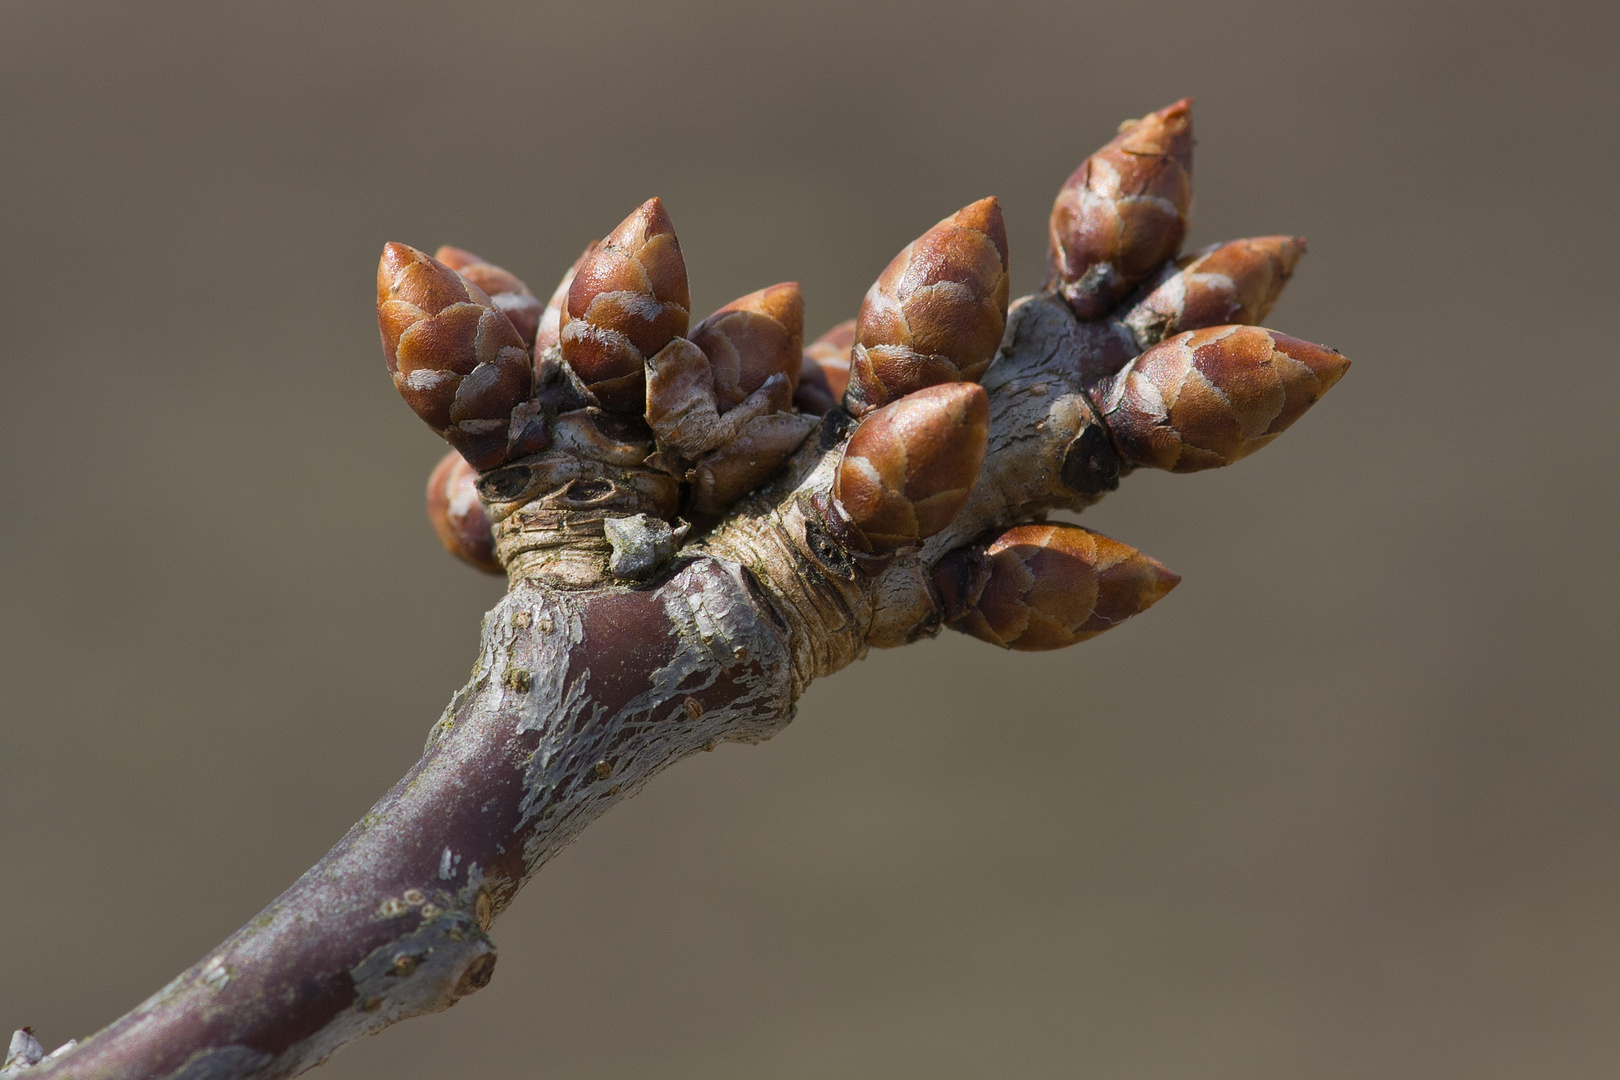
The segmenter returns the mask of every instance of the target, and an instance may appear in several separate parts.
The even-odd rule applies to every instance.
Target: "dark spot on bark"
[[[487,501],[509,501],[523,496],[528,490],[532,477],[530,470],[523,466],[513,466],[492,471],[481,476],[477,482],[477,487],[481,496]]]
[[[842,441],[854,423],[853,417],[839,405],[830,410],[822,419],[817,435],[817,451],[825,452],[835,447]]]
[[[1096,498],[1118,486],[1120,472],[1118,457],[1106,434],[1098,424],[1089,424],[1068,446],[1061,468],[1061,477],[1066,486],[1077,493],[1090,498]]]
[[[855,569],[843,546],[836,541],[822,523],[813,519],[806,521],[805,532],[806,543],[812,555],[827,571],[848,579],[854,576]]]
[[[563,491],[563,498],[570,502],[581,503],[589,503],[610,495],[614,490],[612,482],[602,479],[572,480]]]
[[[491,980],[497,957],[493,952],[478,956],[471,962],[456,988],[455,997],[459,998],[487,986]]]

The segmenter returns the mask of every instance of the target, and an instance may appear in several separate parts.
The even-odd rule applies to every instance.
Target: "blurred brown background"
[[[812,332],[847,316],[892,253],[941,216],[989,192],[1006,205],[1018,293],[1039,285],[1046,211],[1059,182],[1123,120],[1190,93],[1198,98],[1194,243],[1284,230],[1309,236],[1312,249],[1270,325],[1344,350],[1356,363],[1346,381],[1274,448],[1226,473],[1136,476],[1087,519],[1184,573],[1183,586],[1150,615],[1072,652],[1014,656],[957,636],[872,658],[811,691],[783,736],[679,764],[543,872],[495,930],[502,958],[492,987],[449,1013],[408,1023],[340,1054],[323,1076],[1370,1078],[1610,1077],[1620,1065],[1620,725],[1615,714],[1617,277],[1615,30],[1604,4],[946,3],[145,3],[12,0],[0,6],[3,374],[0,493],[0,1025],[34,1024],[47,1046],[92,1032],[166,982],[292,882],[404,771],[473,657],[479,618],[502,587],[444,555],[423,519],[421,486],[441,447],[389,387],[372,317],[372,268],[384,240],[465,245],[523,275],[543,298],[579,249],[651,193],[667,200],[689,260],[696,313],[785,277],[805,283]]]

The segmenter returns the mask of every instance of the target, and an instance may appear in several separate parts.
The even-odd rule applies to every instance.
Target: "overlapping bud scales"
[[[1122,317],[1143,349],[1179,332],[1226,324],[1256,325],[1263,322],[1287,283],[1306,247],[1303,237],[1269,236],[1215,244],[1166,268],[1161,280]]]
[[[497,466],[510,452],[544,443],[543,419],[519,408],[530,396],[534,376],[529,352],[518,332],[481,289],[451,269],[404,244],[387,244],[378,268],[378,319],[387,363],[397,388],[411,408],[479,470]]]
[[[606,411],[637,414],[643,410],[645,391],[643,368],[646,360],[688,329],[690,302],[685,264],[672,225],[659,198],[644,203],[582,259],[572,282],[562,312],[560,339],[562,357]]]
[[[958,381],[976,381],[989,365],[999,347],[1005,327],[1009,287],[1007,237],[998,201],[992,197],[973,203],[934,226],[897,255],[866,294],[858,317],[845,405],[857,416],[926,387]]]
[[[803,352],[803,296],[798,282],[788,282],[762,289],[727,304],[703,320],[690,335],[690,340],[704,352],[714,373],[715,395],[721,412],[734,408],[775,374],[783,374],[790,386],[789,400],[797,387]]]
[[[1180,333],[1146,351],[1105,384],[1098,396],[1105,421],[1122,456],[1133,463],[1178,472],[1190,472],[1227,465],[1262,448],[1295,421],[1343,375],[1350,362],[1338,352],[1259,327],[1223,326]]]
[[[956,382],[922,389],[867,414],[846,447],[833,479],[833,525],[848,548],[874,555],[887,555],[915,545],[946,528],[965,505],[982,467],[988,443],[989,401],[983,388],[974,383]]]
[[[699,514],[717,514],[775,470],[814,427],[814,419],[790,411],[802,356],[803,299],[798,283],[783,283],[748,295],[719,309],[695,328],[690,339],[676,337],[647,363],[646,418],[658,439],[660,465],[693,484],[690,509]]]
[[[1191,204],[1192,131],[1189,99],[1184,99],[1124,127],[1111,142],[1085,161],[1066,181],[1055,201],[1049,224],[1050,273],[1046,287],[1059,289],[1081,320],[1100,318],[1135,286],[1177,253],[1184,238]]]
[[[819,416],[829,411],[842,400],[849,381],[851,352],[855,339],[856,320],[852,319],[838,324],[804,349],[798,388],[794,397],[794,405],[804,412]]]
[[[477,472],[455,451],[451,451],[438,462],[429,477],[426,493],[427,514],[435,532],[446,549],[454,555],[479,569],[492,573],[503,573],[502,568],[495,555],[495,544],[490,522],[476,489]]]
[[[1180,576],[1128,545],[1075,525],[1023,525],[1007,530],[986,546],[958,549],[941,560],[932,575],[949,627],[1006,648],[1031,651],[1056,649],[1092,638],[1152,606],[1179,582]]]
[[[569,291],[580,267],[597,246],[597,242],[592,241],[570,267],[563,277],[544,308],[538,320],[534,344],[535,361],[538,367],[546,350],[558,344],[560,338],[562,315]]]
[[[520,279],[502,268],[489,263],[471,252],[445,244],[435,252],[434,258],[483,290],[497,309],[507,316],[527,346],[532,349],[542,308],[538,300]]]

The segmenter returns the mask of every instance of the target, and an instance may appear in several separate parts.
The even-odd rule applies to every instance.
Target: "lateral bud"
[[[824,415],[842,400],[850,378],[850,355],[855,339],[856,320],[851,319],[837,325],[805,348],[801,365],[798,389],[794,396],[794,406],[804,412],[818,416]]]
[[[1129,326],[1144,349],[1174,334],[1212,326],[1231,324],[1256,325],[1263,322],[1285,287],[1306,247],[1303,237],[1269,236],[1215,244],[1196,254],[1179,260],[1175,268],[1166,270],[1161,281],[1125,314],[1122,321]]]
[[[939,562],[932,577],[943,604],[946,626],[1011,650],[1036,651],[1060,648],[1092,638],[1152,606],[1178,584],[1180,576],[1130,546],[1076,525],[1039,524],[1014,527],[984,546],[956,549]]]
[[[643,367],[647,359],[688,330],[690,302],[685,264],[674,229],[659,198],[645,202],[583,258],[573,278],[562,310],[559,342],[563,358],[604,410],[622,413],[640,413],[644,407],[645,385]]]
[[[542,309],[539,301],[521,280],[509,272],[464,249],[446,245],[440,247],[433,256],[440,263],[461,274],[464,278],[484,291],[497,309],[507,316],[527,347],[533,348]]]
[[[716,516],[781,465],[815,425],[814,418],[790,412],[802,354],[803,301],[798,283],[785,283],[752,293],[721,308],[696,327],[690,338],[676,338],[647,361],[646,419],[659,441],[655,464],[691,484],[690,512],[705,517]]]
[[[1192,158],[1191,99],[1184,99],[1124,127],[1116,137],[1081,164],[1060,189],[1049,220],[1049,287],[1059,290],[1082,321],[1099,318],[1178,251],[1186,232],[1192,196],[1191,176]]]
[[[533,416],[514,417],[514,410],[529,399],[533,382],[532,359],[519,333],[482,290],[453,270],[408,245],[388,243],[379,264],[377,298],[379,326],[388,366],[397,388],[410,407],[479,470],[499,465],[516,443],[533,444],[538,437]]]
[[[1252,453],[1274,440],[1342,377],[1350,362],[1336,351],[1259,327],[1222,326],[1181,333],[1145,351],[1100,389],[1103,417],[1122,456],[1132,463],[1177,472],[1190,472],[1227,465]]]
[[[977,383],[956,382],[924,388],[867,414],[846,446],[834,476],[830,521],[841,542],[852,550],[871,555],[888,555],[915,545],[946,528],[965,505],[981,469],[987,449],[989,414],[987,394]]]
[[[1005,329],[1009,287],[1007,238],[999,202],[993,197],[977,201],[935,225],[896,256],[865,295],[857,320],[845,406],[857,416],[926,387],[960,381],[977,382],[994,357]]]
[[[728,303],[703,320],[689,336],[705,355],[713,372],[716,402],[720,413],[735,408],[776,373],[788,380],[790,400],[798,385],[803,351],[803,296],[798,282],[788,282],[767,287]]]
[[[491,524],[476,489],[477,472],[455,451],[450,451],[438,462],[429,477],[426,493],[427,515],[436,534],[447,551],[478,569],[497,574],[505,572],[495,555],[495,544]]]

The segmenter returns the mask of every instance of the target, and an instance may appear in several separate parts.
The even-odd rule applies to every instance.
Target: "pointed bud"
[[[1340,379],[1350,362],[1338,352],[1258,327],[1224,326],[1182,333],[1147,350],[1119,373],[1101,391],[1105,421],[1122,456],[1134,463],[1180,473],[1227,465],[1260,449],[1279,435]]]
[[[986,546],[954,550],[937,565],[933,579],[943,601],[947,626],[1005,648],[1030,651],[1055,649],[1087,640],[1142,612],[1164,597],[1180,580],[1179,576],[1130,546],[1078,526],[1041,524],[1014,527]]]
[[[561,280],[542,312],[538,321],[534,346],[535,357],[538,362],[545,350],[558,343],[560,336],[562,315],[569,291],[580,267],[598,246],[594,240],[572,264]]]
[[[998,200],[989,197],[972,204],[937,224],[897,255],[866,294],[858,318],[845,405],[857,416],[930,385],[979,379],[995,355],[1005,328],[1009,286],[1006,232]]]
[[[463,249],[444,245],[433,255],[437,261],[460,274],[487,294],[495,307],[507,316],[527,346],[532,349],[542,308],[538,300],[521,280],[509,272]]]
[[[1049,288],[1058,288],[1081,320],[1097,319],[1178,251],[1186,231],[1191,201],[1192,137],[1190,99],[1184,99],[1127,126],[1069,177],[1056,198],[1049,222]]]
[[[530,397],[533,363],[518,332],[483,291],[447,267],[405,244],[387,244],[378,269],[378,318],[387,362],[397,388],[411,408],[478,469],[497,466],[507,455],[513,411]]]
[[[798,282],[788,282],[765,288],[729,303],[706,318],[688,336],[706,355],[714,374],[714,387],[718,410],[723,413],[741,403],[772,375],[782,373],[789,381],[790,392],[797,387],[802,360],[803,298]]]
[[[585,256],[572,281],[562,313],[560,342],[563,358],[605,410],[640,414],[644,405],[644,361],[688,329],[690,302],[684,260],[669,217],[656,197],[638,208],[592,251]]]
[[[441,459],[432,472],[427,484],[426,505],[429,520],[446,550],[471,565],[491,573],[503,573],[502,567],[495,556],[495,543],[490,523],[475,487],[478,474],[458,453],[452,451]]]
[[[836,526],[842,526],[847,546],[870,554],[885,555],[916,544],[946,528],[966,503],[982,467],[988,443],[988,397],[978,384],[960,382],[925,388],[866,415],[847,446],[834,478],[833,495]]]
[[[1122,321],[1131,328],[1143,349],[1180,332],[1227,324],[1257,325],[1264,321],[1306,249],[1303,237],[1269,236],[1216,244],[1193,256],[1178,260],[1178,268],[1166,272],[1162,281],[1128,311]]]

